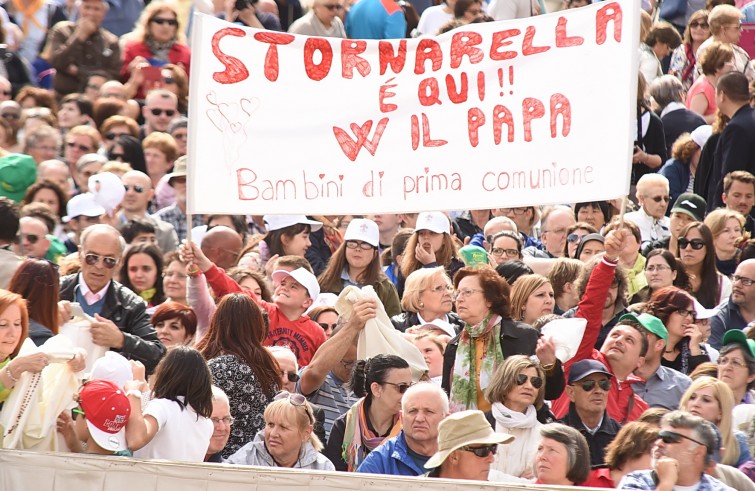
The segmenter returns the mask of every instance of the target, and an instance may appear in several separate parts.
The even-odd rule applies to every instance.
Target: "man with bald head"
[[[95,344],[116,350],[128,358],[142,362],[150,373],[165,353],[165,348],[160,342],[146,312],[146,304],[139,296],[113,279],[114,274],[122,256],[124,243],[118,231],[110,225],[98,224],[89,227],[82,232],[79,253],[81,272],[61,278],[60,299],[79,303],[85,312],[97,320],[91,324],[92,339]]]
[[[543,250],[538,249],[537,247],[531,246],[525,248],[523,254],[535,257],[548,258],[555,258],[563,256],[566,243],[567,233],[567,229],[576,222],[573,210],[567,206],[557,205],[546,209],[541,218],[541,241],[543,246]]]
[[[401,401],[401,413],[402,429],[397,436],[386,441],[368,455],[358,468],[356,472],[379,474],[409,476],[416,476],[425,474],[424,465],[438,450],[438,425],[449,413],[449,402],[446,394],[441,387],[430,382],[422,382],[407,389]]]
[[[739,264],[731,278],[732,282],[732,292],[729,300],[714,317],[710,318],[711,332],[709,342],[712,347],[720,349],[722,339],[726,331],[734,329],[743,330],[750,322],[755,321],[755,259],[747,259]]]
[[[27,216],[20,219],[19,239],[20,253],[25,256],[36,258],[45,258],[52,242],[46,237],[49,232],[48,227],[43,221],[38,218]]]
[[[217,226],[210,229],[205,235],[202,240],[201,247],[202,252],[215,264],[221,268],[227,270],[235,266],[243,245],[240,235],[234,230],[225,226]]]
[[[492,247],[492,238],[500,232],[508,230],[518,234],[517,224],[509,218],[504,216],[498,216],[490,219],[484,227],[483,232],[485,239],[484,243],[485,245],[485,249],[488,250]]]
[[[154,196],[154,191],[151,178],[146,174],[140,171],[128,171],[121,178],[126,192],[121,204],[121,211],[117,214],[118,223],[125,223],[131,219],[145,219],[155,226],[158,245],[163,252],[172,252],[178,245],[178,239],[174,227],[170,224],[147,214],[149,205]]]
[[[37,182],[40,182],[44,180],[49,180],[59,185],[67,195],[70,195],[71,189],[71,177],[68,165],[64,162],[56,159],[42,161],[37,167]]]

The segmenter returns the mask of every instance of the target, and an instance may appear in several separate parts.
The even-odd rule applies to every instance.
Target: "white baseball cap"
[[[369,219],[360,218],[351,220],[344,235],[344,241],[356,240],[365,242],[375,247],[379,247],[379,230],[377,224]]]
[[[264,215],[263,219],[267,226],[267,231],[270,232],[298,224],[306,224],[311,226],[311,231],[314,232],[322,228],[322,223],[314,220],[310,220],[304,215]]]
[[[91,193],[84,193],[73,197],[67,202],[67,215],[62,218],[62,221],[67,223],[71,220],[80,216],[94,217],[98,217],[106,213],[106,209],[95,201],[95,196]]]
[[[291,277],[307,289],[310,297],[314,302],[320,294],[320,288],[316,278],[313,274],[306,269],[301,267],[293,271],[281,270],[275,270],[272,275],[273,280],[277,283],[281,282],[286,277]]]
[[[423,212],[418,215],[415,228],[415,231],[426,230],[441,234],[441,233],[450,234],[450,223],[446,215],[441,212]]]
[[[712,125],[701,125],[692,131],[690,135],[692,139],[700,148],[704,147],[707,141],[712,134]]]
[[[116,384],[116,387],[123,388],[125,383],[133,379],[133,375],[131,366],[128,360],[120,354],[113,351],[107,351],[103,357],[93,363],[90,379],[101,379],[110,381]]]

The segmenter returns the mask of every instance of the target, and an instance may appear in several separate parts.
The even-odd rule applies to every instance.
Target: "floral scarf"
[[[478,324],[474,325],[465,324],[459,340],[452,377],[450,400],[452,412],[469,409],[477,409],[477,386],[484,390],[488,385],[496,368],[503,360],[500,342],[501,316],[491,313]],[[483,337],[485,344],[481,365],[478,371],[475,344],[476,339]]]
[[[342,457],[347,464],[349,472],[354,472],[369,453],[380,445],[385,441],[398,435],[402,427],[398,412],[394,417],[394,423],[388,435],[384,437],[375,433],[370,429],[368,424],[364,398],[362,398],[347,411],[345,425],[344,438],[342,446]]]

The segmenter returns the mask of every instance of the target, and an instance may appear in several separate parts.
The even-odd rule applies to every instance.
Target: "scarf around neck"
[[[509,409],[502,402],[496,402],[492,404],[492,414],[498,424],[506,428],[532,428],[538,423],[537,418],[537,412],[534,405],[529,405],[525,413],[518,412]]]
[[[375,433],[370,428],[367,421],[367,414],[365,406],[365,399],[361,398],[358,402],[353,405],[347,412],[345,424],[344,438],[342,446],[342,457],[347,464],[349,472],[354,472],[370,452],[381,445],[384,441],[397,436],[402,427],[398,412],[394,417],[393,425],[388,435],[384,437]]]
[[[464,328],[459,339],[452,378],[450,403],[452,412],[469,409],[477,409],[477,401],[478,385],[482,391],[487,387],[496,367],[504,360],[500,344],[501,316],[491,313],[476,325],[465,324]],[[484,343],[484,351],[478,368],[475,343],[478,338],[482,338]]]
[[[170,63],[169,57],[169,53],[176,41],[177,40],[173,39],[167,42],[163,43],[158,42],[147,36],[145,39],[145,43],[149,49],[153,56],[153,58],[159,61]]]

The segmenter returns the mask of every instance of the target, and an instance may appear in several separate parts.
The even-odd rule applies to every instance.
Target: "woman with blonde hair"
[[[702,418],[715,425],[721,434],[724,450],[720,463],[737,467],[750,460],[751,457],[746,435],[739,431],[735,431],[733,427],[733,417],[732,412],[735,404],[734,395],[726,383],[711,377],[700,377],[691,384],[680,400],[680,409]]]
[[[711,231],[713,238],[716,260],[715,259],[716,269],[723,275],[730,276],[734,274],[738,263],[741,252],[739,245],[742,241],[747,239],[748,234],[744,231],[745,223],[745,217],[740,213],[736,211],[723,208],[711,211],[705,218],[704,223]]]
[[[161,66],[169,63],[180,66],[189,74],[191,52],[185,40],[184,28],[179,25],[177,7],[173,3],[163,2],[152,2],[143,10],[134,30],[129,36],[122,53],[121,79],[132,91],[134,98],[143,99],[147,91],[143,69],[152,66]]]
[[[747,52],[739,44],[742,32],[742,19],[744,16],[740,10],[732,5],[721,4],[711,9],[707,19],[710,27],[711,37],[701,44],[696,55],[699,61],[703,54],[713,42],[718,42],[729,45],[733,49],[735,70],[746,75],[749,80],[755,79],[755,71],[752,67],[750,58]],[[697,76],[700,72],[699,62],[696,71]]]
[[[698,64],[701,74],[692,85],[687,93],[686,104],[687,108],[703,116],[706,122],[711,125],[714,120],[717,108],[716,95],[716,85],[721,76],[735,69],[734,60],[734,54],[731,44],[713,41],[705,50],[701,50],[702,54],[698,58]]]
[[[524,276],[518,279],[513,286],[511,290],[511,311],[512,319],[524,322],[526,324],[531,325],[540,317],[544,315],[552,314],[555,306],[555,298],[553,288],[548,278],[538,274]]]
[[[323,449],[323,444],[314,432],[315,419],[312,407],[303,395],[284,391],[276,395],[273,401],[266,408],[264,412],[265,428],[257,433],[255,439],[242,447],[224,462],[232,464],[331,471],[335,470],[332,462],[319,452]]]
[[[495,461],[492,468],[504,473],[519,477],[529,478],[533,477],[532,465],[534,461],[540,439],[539,428],[549,419],[549,412],[544,404],[545,382],[545,374],[541,366],[524,355],[514,355],[506,359],[496,370],[485,392],[485,397],[492,405],[491,411],[486,412],[486,416],[496,432],[513,434],[516,438],[514,442],[499,446]]]
[[[677,77],[681,82],[685,90],[689,89],[695,79],[696,53],[699,48],[710,36],[710,27],[708,23],[708,16],[709,12],[706,10],[698,10],[691,15],[683,34],[683,43],[673,51],[669,68],[669,73]]]
[[[412,327],[419,326],[436,321],[441,321],[453,327],[456,332],[460,331],[464,324],[453,310],[453,302],[452,298],[453,286],[443,267],[439,266],[432,268],[424,268],[414,271],[407,277],[403,296],[401,302],[402,313],[392,317],[391,321],[396,329],[403,332]]]

